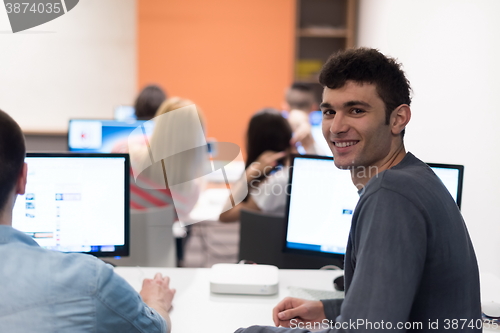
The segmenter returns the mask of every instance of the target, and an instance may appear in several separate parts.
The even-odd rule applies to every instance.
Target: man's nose
[[[329,129],[330,133],[335,134],[339,134],[347,132],[349,128],[348,121],[344,115],[340,113],[337,113],[330,123],[330,127]]]

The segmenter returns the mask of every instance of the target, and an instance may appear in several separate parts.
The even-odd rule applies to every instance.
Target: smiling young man
[[[335,157],[334,162],[337,167],[343,169],[350,169],[354,183],[359,189],[363,188],[372,176],[399,163],[406,154],[401,133],[410,119],[411,113],[408,103],[399,105],[392,113],[386,114],[385,102],[378,96],[377,88],[373,83],[359,82],[348,80],[342,87],[335,89],[325,88],[321,107],[324,117],[322,123],[324,135]]]
[[[405,128],[411,117],[409,83],[397,62],[374,49],[360,48],[339,53],[331,57],[323,68],[319,79],[324,89],[322,107],[323,116],[323,133],[333,153],[337,168],[350,169],[353,182],[359,191],[360,199],[353,215],[344,266],[346,291],[344,300],[309,301],[287,297],[274,308],[273,318],[276,325],[299,329],[322,328],[331,331],[376,331],[380,330],[434,332],[457,328],[462,332],[481,332],[479,276],[475,254],[463,219],[455,202],[443,184],[427,165],[405,150],[403,139]],[[277,328],[254,326],[240,332],[287,332]]]

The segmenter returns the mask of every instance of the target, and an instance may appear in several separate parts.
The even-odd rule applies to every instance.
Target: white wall
[[[500,59],[500,0],[360,0],[358,45],[378,48],[384,53],[397,58],[402,62],[414,90],[412,106],[413,116],[406,133],[406,148],[426,162],[465,164],[465,171],[462,211],[474,244],[481,272],[492,273],[500,278],[500,177],[496,174],[500,168]]]
[[[12,34],[4,5],[0,6],[0,108],[13,116],[25,131],[58,132],[67,132],[68,118],[112,118],[114,105],[132,102],[136,91],[136,17],[135,0],[81,0],[76,7],[64,15],[52,21],[26,31]]]

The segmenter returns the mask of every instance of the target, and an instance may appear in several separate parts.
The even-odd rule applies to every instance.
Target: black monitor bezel
[[[461,209],[462,195],[463,185],[464,169],[464,165],[449,164],[433,163],[426,163],[429,167],[434,168],[432,167],[450,169],[455,169],[459,171],[458,182],[457,194],[457,198],[456,202],[459,209]]]
[[[124,246],[115,246],[115,251],[109,252],[76,252],[80,253],[90,254],[96,257],[106,257],[125,256],[129,256],[130,252],[130,158],[129,154],[115,153],[87,153],[67,152],[55,153],[33,152],[26,153],[26,157],[62,157],[77,158],[82,157],[103,158],[124,158],[124,182],[125,186],[124,191],[124,196],[125,238]],[[75,253],[73,252],[62,252],[65,253]]]
[[[289,219],[289,215],[293,178],[293,169],[295,158],[303,158],[318,159],[331,160],[333,163],[333,157],[326,156],[293,154],[291,157],[291,166],[289,172],[288,187],[287,189],[289,194],[287,197],[285,215],[285,224],[284,236],[282,242],[282,248],[284,253],[292,253],[303,254],[312,256],[327,257],[337,259],[344,260],[345,255],[343,254],[322,252],[309,250],[289,248],[287,245],[287,236]],[[456,202],[459,209],[461,209],[462,192],[463,188],[464,167],[463,165],[432,163],[426,163],[430,168],[434,167],[439,168],[455,169],[459,171],[458,181],[457,198]]]
[[[285,215],[284,232],[284,236],[282,242],[283,253],[290,253],[301,254],[318,257],[332,258],[333,259],[344,261],[345,254],[324,252],[314,251],[301,249],[289,248],[287,245],[287,236],[289,219],[289,215],[291,196],[293,189],[292,185],[293,181],[293,172],[295,160],[297,158],[321,159],[326,160],[331,160],[333,164],[333,157],[329,156],[313,155],[304,154],[306,155],[292,154],[291,157],[289,172],[288,185],[287,190],[289,194],[287,197]]]

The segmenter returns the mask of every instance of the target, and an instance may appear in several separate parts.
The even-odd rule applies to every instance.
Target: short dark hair
[[[155,115],[160,105],[166,100],[167,96],[161,87],[157,85],[149,85],[143,88],[143,89],[137,97],[134,105],[136,118],[139,120],[148,120],[152,119]]]
[[[338,52],[330,57],[322,68],[319,79],[320,83],[325,87],[332,89],[337,89],[343,87],[347,81],[354,81],[358,83],[364,83],[375,84],[377,93],[385,104],[386,118],[386,123],[389,124],[390,115],[395,108],[402,104],[410,105],[411,101],[411,89],[410,84],[403,71],[400,64],[393,58],[385,56],[376,49],[364,48],[358,48]]]
[[[298,82],[294,82],[290,87],[290,89],[294,90],[298,90],[304,92],[310,92],[312,93],[313,91],[310,85],[306,83]]]
[[[10,194],[23,170],[24,161],[26,152],[24,136],[19,126],[8,114],[1,110],[0,111],[0,213],[4,209]]]
[[[286,92],[286,101],[289,106],[291,110],[297,109],[298,110],[306,110],[308,111],[312,108],[316,101],[316,97],[312,88],[309,84],[298,82],[294,82]]]
[[[246,141],[247,158],[245,168],[247,168],[264,152],[268,150],[278,152],[283,151],[290,147],[290,141],[292,137],[292,131],[287,119],[284,118],[279,111],[271,108],[265,108],[253,115],[248,126]]]

